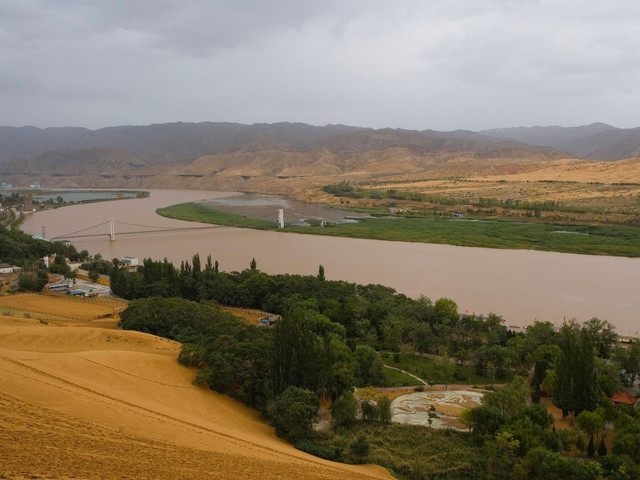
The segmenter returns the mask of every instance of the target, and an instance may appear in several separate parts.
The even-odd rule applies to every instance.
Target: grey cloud
[[[621,126],[637,126],[636,112],[640,106],[640,33],[636,19],[640,17],[640,2],[625,0],[588,4],[583,1],[461,0],[406,1],[364,0],[313,2],[291,1],[120,0],[87,2],[83,0],[0,0],[0,103],[0,124],[75,125],[94,127],[127,123],[148,123],[170,121],[239,121],[247,123],[289,120],[316,123],[350,123],[364,126],[449,129],[490,127],[540,123],[577,125],[598,120]]]

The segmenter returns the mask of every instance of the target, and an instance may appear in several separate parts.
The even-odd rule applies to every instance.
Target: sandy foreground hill
[[[329,462],[304,454],[275,436],[273,430],[252,410],[227,397],[192,385],[194,372],[177,364],[179,344],[146,334],[87,326],[45,324],[35,319],[0,316],[0,479],[52,479],[271,479],[294,478],[317,479],[392,479],[387,470],[374,466],[351,466]]]

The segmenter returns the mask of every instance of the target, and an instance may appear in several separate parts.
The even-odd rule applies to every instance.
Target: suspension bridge
[[[110,217],[107,221],[71,232],[49,238],[46,238],[44,225],[42,228],[42,238],[53,241],[70,241],[74,239],[108,237],[110,241],[116,241],[116,225],[118,228],[117,237],[136,235],[162,234],[172,232],[183,231],[212,229],[225,227],[225,225],[206,225],[175,227],[169,226],[156,226],[117,221]],[[284,210],[278,209],[277,224],[278,228],[284,228]],[[269,218],[274,218],[272,214],[256,219],[263,220]],[[105,228],[101,233],[96,231],[101,227]],[[323,227],[326,222],[322,220]]]
[[[116,221],[111,218],[104,222],[94,225],[72,232],[52,237],[48,240],[55,241],[65,241],[73,239],[107,237],[112,241],[116,241],[116,224],[120,227],[126,227],[123,229],[118,229],[117,237],[134,235],[149,234],[159,234],[177,231],[213,229],[223,227],[220,225],[205,225],[189,227],[168,227],[147,225]],[[101,227],[105,227],[105,231],[101,233],[95,231]],[[45,236],[43,229],[43,237]]]

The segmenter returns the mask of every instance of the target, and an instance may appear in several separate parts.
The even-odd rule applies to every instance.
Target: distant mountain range
[[[118,150],[159,163],[169,163],[192,160],[204,154],[227,153],[252,150],[297,151],[302,152],[325,148],[333,153],[357,152],[400,146],[423,150],[441,149],[449,151],[464,149],[482,154],[489,154],[505,147],[527,149],[542,147],[564,151],[577,158],[612,161],[640,155],[640,128],[620,129],[601,123],[578,127],[521,127],[486,130],[478,132],[465,131],[441,132],[431,130],[417,131],[386,129],[377,130],[341,125],[314,126],[300,123],[257,124],[251,125],[203,122],[199,123],[173,123],[144,126],[121,126],[92,130],[74,127],[40,129],[33,127],[0,127],[0,163],[25,159],[32,160],[48,151],[61,149],[70,150],[91,149],[95,147]]]
[[[571,158],[613,161],[640,156],[640,129],[620,129],[600,123],[579,127],[521,127],[474,132],[461,130],[450,132],[371,129],[341,125],[314,126],[300,123],[257,124],[250,125],[205,122],[112,127],[95,130],[71,128],[0,127],[0,174],[2,181],[23,185],[35,180],[46,180],[48,184],[108,186],[115,183],[137,186],[179,185],[184,186],[242,188],[248,179],[289,178],[307,178],[317,176],[361,175],[365,177],[449,170],[454,175],[461,175],[503,164],[550,161]]]
[[[539,127],[521,127],[486,130],[479,132],[481,135],[496,139],[503,139],[534,145],[550,147],[566,151],[577,158],[610,161],[636,157],[640,156],[640,128],[628,129],[621,129],[602,123],[595,123],[590,125],[577,127],[559,127],[555,126]]]

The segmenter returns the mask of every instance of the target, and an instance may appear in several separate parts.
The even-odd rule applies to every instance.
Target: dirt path
[[[398,371],[411,377],[417,380],[426,386],[429,386],[428,382],[424,380],[409,372],[403,370],[396,367],[390,366],[386,364],[383,364],[384,367],[390,369]]]

